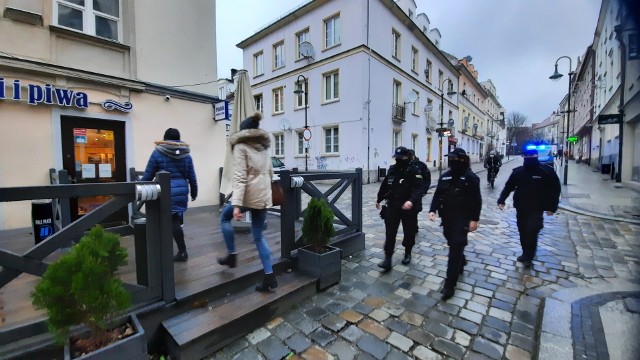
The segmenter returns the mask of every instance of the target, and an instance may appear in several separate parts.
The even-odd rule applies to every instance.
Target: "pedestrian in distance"
[[[464,254],[464,249],[468,243],[468,233],[477,230],[481,211],[482,201],[480,189],[480,179],[470,170],[470,158],[462,148],[456,148],[448,154],[450,170],[443,173],[439,179],[432,201],[428,217],[430,221],[436,221],[436,212],[441,219],[441,224],[449,249],[446,277],[444,284],[441,290],[443,300],[447,300],[453,296],[458,279],[463,272],[466,261]]]
[[[270,146],[270,134],[258,127],[262,117],[261,113],[257,112],[240,123],[240,131],[232,135],[229,139],[233,155],[233,170],[232,191],[229,203],[224,206],[221,215],[221,229],[228,254],[225,258],[218,258],[218,263],[234,269],[237,265],[237,256],[234,232],[231,222],[232,219],[241,220],[244,212],[250,211],[251,215],[251,233],[263,266],[264,274],[263,281],[254,287],[256,291],[267,292],[277,288],[278,284],[272,266],[270,252],[263,234],[266,220],[267,210],[272,204],[271,182],[274,174],[269,150]]]
[[[427,188],[420,169],[416,166],[411,164],[410,152],[406,147],[400,146],[394,151],[395,164],[390,166],[387,176],[383,180],[377,193],[376,208],[381,211],[381,202],[386,201],[386,211],[383,217],[385,225],[385,242],[384,247],[385,259],[377,265],[382,268],[385,273],[392,269],[392,256],[394,252],[398,227],[402,223],[404,236],[402,241],[405,251],[402,264],[406,265],[411,262],[411,252],[414,245],[417,225],[417,215],[422,209],[422,200]]]
[[[181,141],[179,129],[170,128],[166,130],[162,141],[155,142],[156,148],[152,153],[140,181],[150,181],[154,179],[156,173],[160,171],[166,171],[170,173],[171,179],[171,201],[172,223],[172,234],[178,248],[178,252],[174,257],[174,261],[184,262],[188,259],[188,255],[184,238],[184,233],[182,227],[184,216],[184,212],[187,210],[189,194],[191,194],[191,201],[195,201],[198,194],[198,188],[196,175],[192,158],[190,154],[190,145]]]
[[[505,207],[505,201],[513,191],[513,203],[516,210],[516,217],[522,251],[522,255],[517,257],[517,261],[522,263],[525,268],[530,268],[537,252],[538,235],[543,226],[543,211],[550,217],[557,211],[561,189],[559,178],[553,168],[549,166],[541,166],[538,160],[538,154],[536,150],[529,150],[525,148],[522,153],[524,158],[523,165],[514,169],[508,179],[497,201],[498,207],[503,211]]]

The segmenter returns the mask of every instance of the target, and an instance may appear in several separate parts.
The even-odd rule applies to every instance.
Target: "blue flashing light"
[[[527,145],[526,148],[528,150],[541,150],[550,149],[550,146],[548,145]]]
[[[526,148],[528,150],[536,150],[536,146],[534,145],[527,145]]]

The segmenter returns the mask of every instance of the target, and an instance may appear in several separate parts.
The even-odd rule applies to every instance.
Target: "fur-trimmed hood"
[[[190,147],[187,143],[179,141],[169,141],[166,140],[162,141],[155,141],[156,146],[156,150],[170,157],[177,159],[181,159],[189,155],[190,151]]]
[[[232,135],[229,140],[232,149],[238,144],[242,143],[252,147],[253,148],[258,151],[262,151],[267,150],[270,146],[270,142],[271,142],[269,134],[265,131],[261,129],[247,129],[238,132]]]

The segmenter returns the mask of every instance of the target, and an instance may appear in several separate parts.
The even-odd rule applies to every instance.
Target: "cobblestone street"
[[[342,283],[303,302],[286,313],[213,355],[211,359],[280,359],[284,357],[311,359],[484,359],[530,359],[538,354],[542,359],[557,346],[556,358],[571,346],[562,336],[553,336],[555,327],[545,332],[547,321],[563,321],[560,327],[567,326],[565,313],[542,322],[542,316],[552,308],[542,311],[544,299],[559,291],[579,292],[583,289],[621,287],[636,289],[640,271],[639,244],[640,226],[632,223],[600,219],[559,210],[555,216],[546,216],[533,269],[525,269],[515,260],[521,251],[511,197],[507,202],[507,210],[497,209],[496,200],[511,169],[521,164],[519,159],[505,164],[498,177],[495,190],[485,185],[485,173],[480,173],[483,205],[479,229],[470,235],[465,253],[468,261],[453,298],[445,302],[440,300],[439,290],[444,280],[448,250],[438,222],[431,222],[426,219],[426,210],[419,215],[419,232],[411,264],[404,266],[400,263],[403,251],[399,241],[391,272],[382,274],[376,264],[383,258],[384,226],[375,209],[375,196],[379,183],[364,185],[364,231],[366,235],[366,250],[343,260]],[[578,329],[589,329],[590,323],[582,323],[573,319],[570,325]],[[433,189],[423,200],[427,210],[433,193]],[[591,359],[593,350],[586,346],[582,354]],[[432,172],[433,184],[437,181],[437,172]],[[545,345],[542,349],[537,341],[538,336]],[[637,338],[629,333],[629,339]]]

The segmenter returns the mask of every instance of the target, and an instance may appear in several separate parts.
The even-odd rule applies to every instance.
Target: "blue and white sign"
[[[214,108],[214,119],[215,121],[226,120],[230,119],[229,106],[229,104],[227,100],[221,102],[213,104]]]
[[[49,105],[56,104],[60,106],[75,107],[85,109],[89,107],[88,95],[83,92],[77,92],[72,90],[57,88],[50,84],[46,84],[43,86],[35,84],[26,84],[26,102],[30,105],[35,105],[42,103]],[[0,77],[0,100],[9,99],[16,101],[22,101],[23,97],[22,86],[19,79],[14,80],[10,83],[5,81],[4,77]]]

